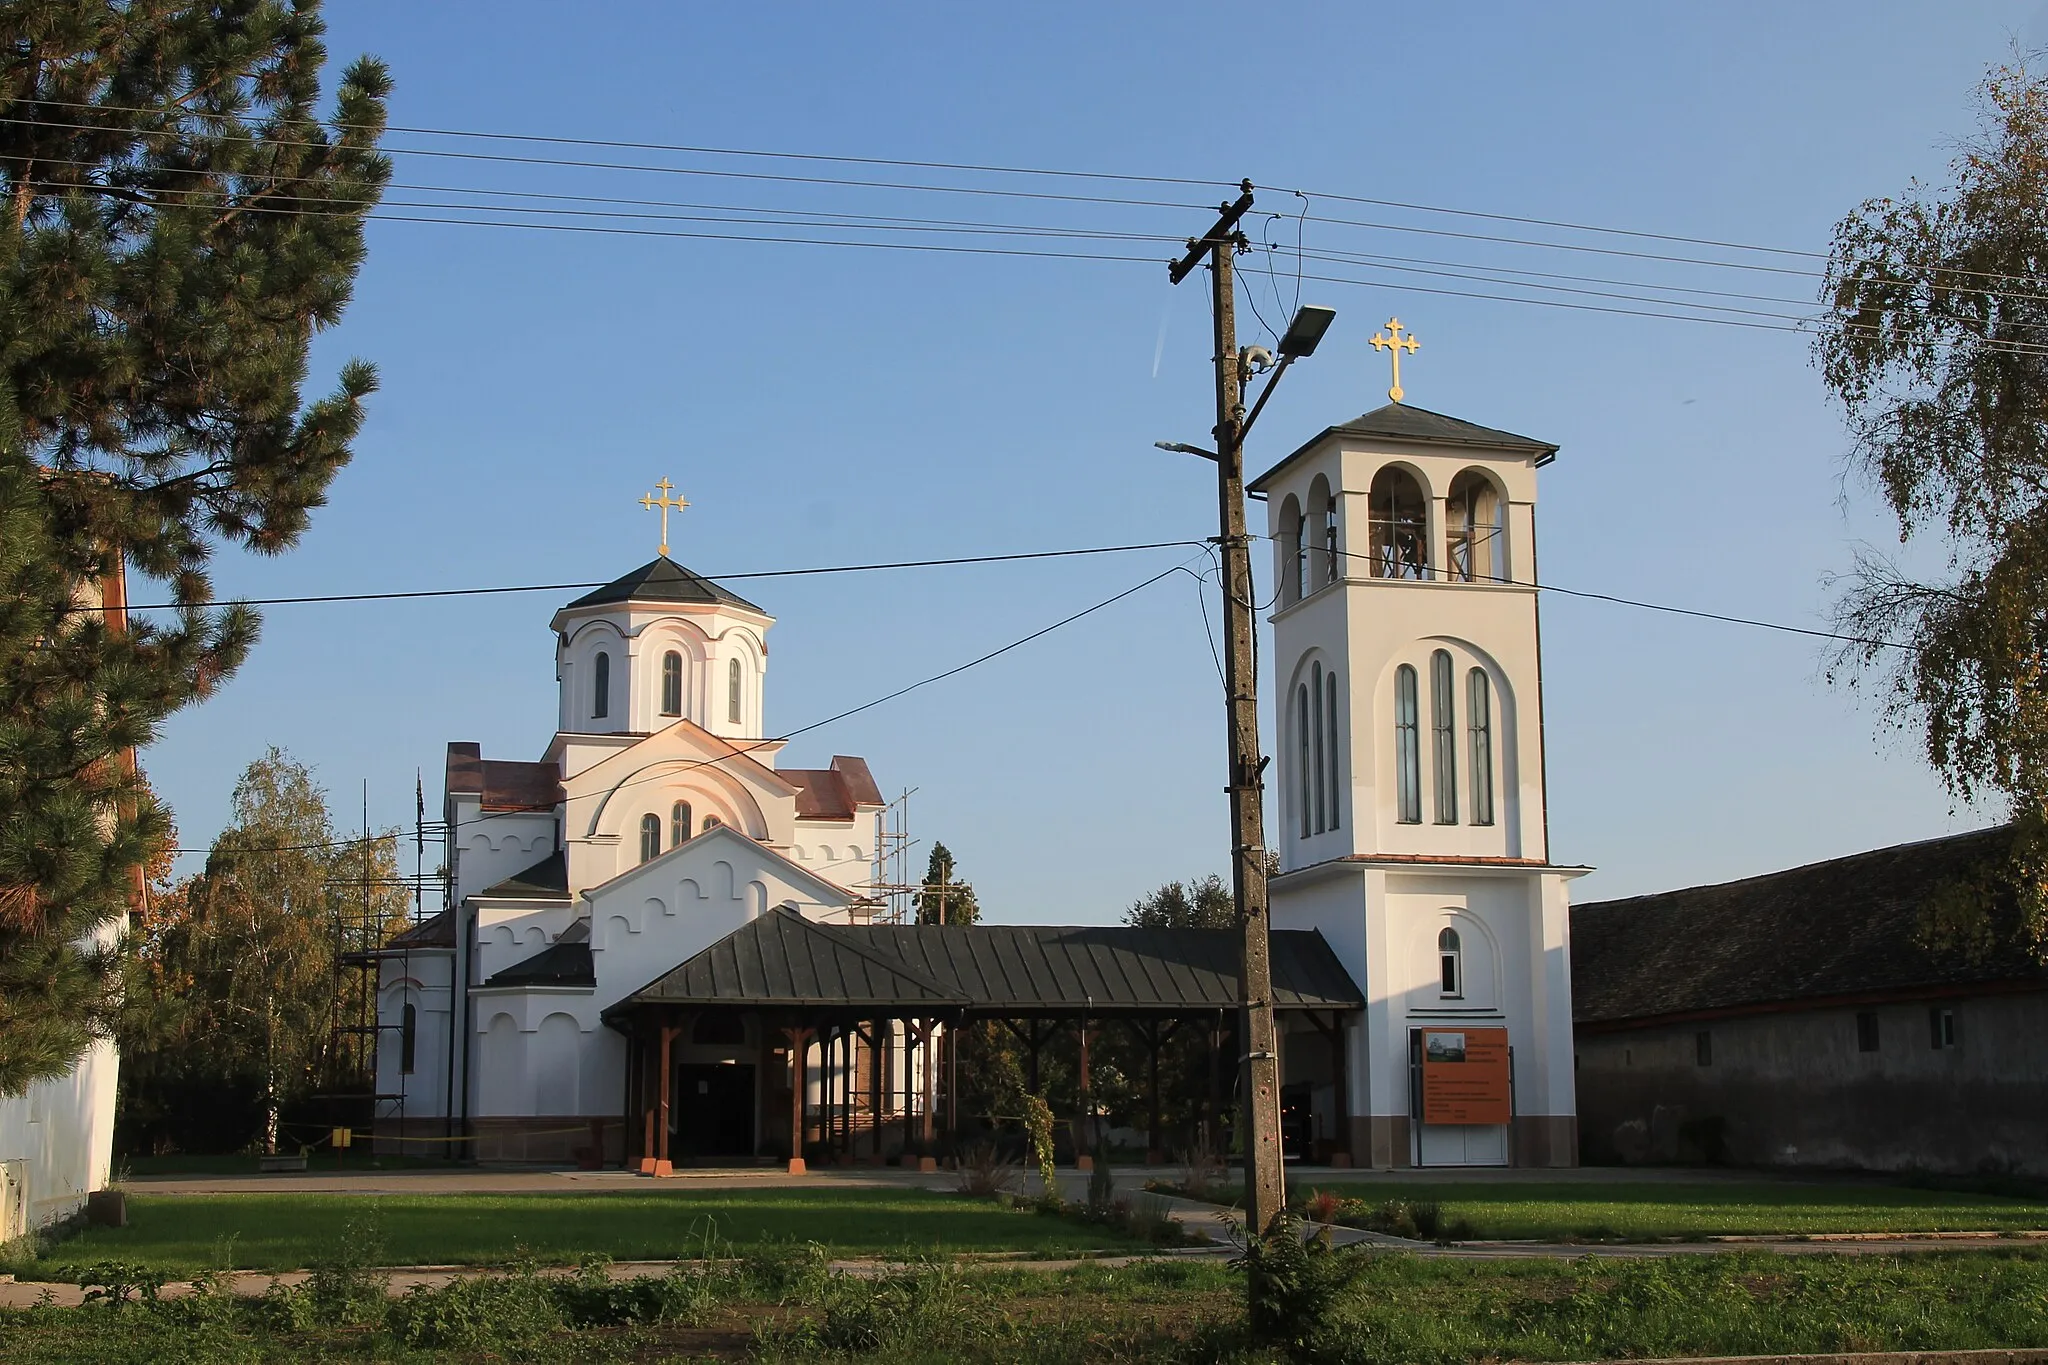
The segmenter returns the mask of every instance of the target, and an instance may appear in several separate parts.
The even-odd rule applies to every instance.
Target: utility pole
[[[1237,225],[1253,203],[1252,184],[1246,180],[1236,201],[1221,206],[1221,217],[1203,238],[1190,241],[1188,253],[1169,268],[1173,284],[1181,283],[1206,257],[1211,270],[1216,407],[1215,452],[1218,480],[1221,579],[1226,642],[1225,669],[1234,906],[1242,934],[1240,1002],[1244,1110],[1241,1117],[1246,1165],[1246,1220],[1249,1233],[1264,1235],[1284,1206],[1279,1104],[1280,1081],[1275,1017],[1272,1003],[1266,859],[1263,837],[1263,768],[1259,747],[1250,551],[1245,519],[1242,439],[1247,424],[1242,396],[1244,365],[1238,350],[1234,314],[1233,255],[1248,246]]]

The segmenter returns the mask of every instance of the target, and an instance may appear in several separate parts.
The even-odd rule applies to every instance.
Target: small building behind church
[[[2048,970],[2017,942],[1945,947],[1930,934],[1928,910],[1937,897],[1980,876],[2010,846],[2009,830],[1993,829],[1877,850],[1744,880],[1577,906],[1571,916],[1579,1117],[1585,1159],[1591,1163],[1694,1163],[1926,1172],[2048,1175]]]

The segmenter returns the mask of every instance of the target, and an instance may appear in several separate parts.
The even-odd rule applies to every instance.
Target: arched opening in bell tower
[[[1411,472],[1395,466],[1387,466],[1374,476],[1369,495],[1370,543],[1370,573],[1377,578],[1421,581],[1429,578],[1427,502],[1420,484]]]
[[[1470,468],[1457,475],[1450,486],[1446,504],[1446,540],[1451,579],[1457,582],[1500,583],[1508,580],[1502,522],[1502,498],[1496,484],[1485,472]]]

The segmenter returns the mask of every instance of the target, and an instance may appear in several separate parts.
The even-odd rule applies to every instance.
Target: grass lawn
[[[349,1241],[351,1224],[373,1223],[383,1265],[507,1263],[523,1249],[546,1264],[569,1264],[590,1253],[622,1260],[685,1258],[703,1254],[706,1231],[736,1245],[772,1241],[816,1242],[841,1255],[1017,1250],[1059,1256],[1122,1243],[1112,1232],[935,1191],[856,1188],[681,1190],[586,1194],[553,1193],[408,1195],[238,1194],[189,1196],[129,1195],[127,1228],[90,1228],[56,1246],[33,1271],[116,1258],[182,1276],[213,1268],[298,1269],[332,1257]]]
[[[1638,1240],[1744,1234],[2038,1230],[2048,1227],[2048,1202],[1997,1196],[1868,1184],[1670,1183],[1508,1185],[1449,1182],[1438,1183],[1319,1183],[1312,1187],[1375,1208],[1390,1200],[1437,1202],[1445,1228],[1463,1220],[1472,1230],[1455,1234],[1469,1239]],[[1309,1193],[1309,1184],[1293,1184],[1289,1194],[1298,1200]]]
[[[157,1306],[0,1312],[0,1356],[13,1365],[123,1365],[172,1360],[216,1362],[717,1360],[775,1362],[857,1358],[879,1365],[1231,1362],[1235,1365],[1278,1365],[1278,1351],[1243,1339],[1241,1278],[1218,1263],[1157,1262],[1056,1273],[915,1268],[881,1281],[808,1273],[734,1272],[717,1281],[670,1278],[603,1292],[582,1280],[523,1277],[468,1283],[396,1300],[303,1290],[265,1300],[168,1300]],[[1886,1256],[1723,1254],[1625,1261],[1478,1261],[1341,1253],[1359,1274],[1324,1310],[1295,1320],[1316,1360],[1336,1365],[1457,1365],[1487,1361],[1583,1361],[1665,1356],[2048,1347],[2048,1255],[2031,1250]]]

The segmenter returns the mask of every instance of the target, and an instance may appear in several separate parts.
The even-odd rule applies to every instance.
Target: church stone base
[[[1512,1144],[1513,1164],[1520,1167],[1572,1167],[1578,1165],[1577,1120],[1570,1116],[1522,1115],[1513,1120]],[[1353,1160],[1375,1169],[1404,1169],[1412,1166],[1411,1130],[1408,1116],[1354,1116],[1350,1120]]]
[[[476,1117],[470,1121],[475,1159],[482,1162],[494,1162],[571,1165],[589,1161],[594,1156],[597,1164],[616,1168],[624,1162],[624,1122],[617,1116],[572,1116]]]
[[[1412,1165],[1408,1118],[1404,1116],[1382,1116],[1354,1116],[1350,1119],[1352,1156],[1357,1164],[1375,1169],[1406,1168]]]

